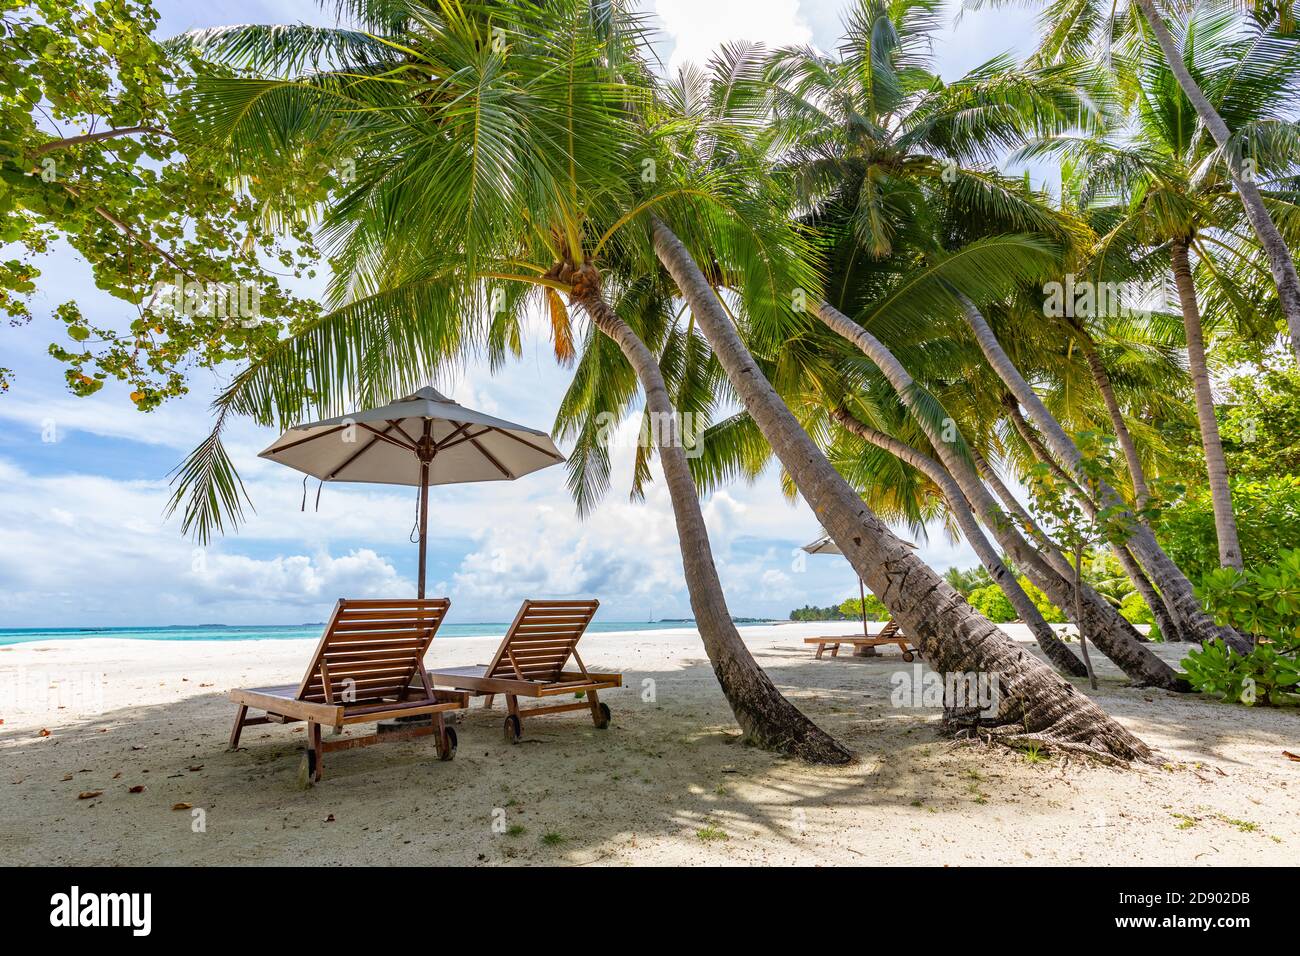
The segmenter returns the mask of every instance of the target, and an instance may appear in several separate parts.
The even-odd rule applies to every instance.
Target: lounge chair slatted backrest
[[[485,677],[538,681],[556,681],[571,656],[575,658],[580,669],[586,671],[576,653],[576,645],[599,607],[597,600],[525,600],[485,673]]]
[[[449,598],[432,599],[339,600],[298,690],[297,699],[330,704],[359,703],[387,698],[407,699],[413,681],[424,680],[423,658],[450,605]]]

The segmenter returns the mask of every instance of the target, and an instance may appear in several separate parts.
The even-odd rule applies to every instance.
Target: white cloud
[[[671,72],[689,61],[703,66],[719,46],[728,42],[745,40],[775,47],[808,43],[812,38],[812,32],[804,16],[800,13],[798,0],[655,0],[654,7],[673,46],[667,65]]]
[[[337,559],[324,552],[313,557],[294,555],[261,560],[238,555],[215,554],[210,560],[198,555],[191,563],[190,576],[199,600],[247,603],[263,606],[280,602],[302,606],[320,606],[345,595],[352,598],[405,596],[413,591],[413,583],[401,577],[389,562],[370,549],[356,549]]]

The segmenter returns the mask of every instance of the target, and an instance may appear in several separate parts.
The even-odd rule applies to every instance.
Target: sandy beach
[[[614,713],[611,728],[599,731],[580,713],[530,720],[522,744],[503,739],[501,701],[488,713],[477,700],[458,723],[459,751],[453,762],[439,763],[431,738],[330,754],[322,783],[303,791],[296,782],[303,726],[248,727],[238,752],[225,751],[233,710],[228,689],[297,681],[310,656],[312,641],[183,642],[87,639],[0,647],[0,852],[9,864],[554,864],[1174,864],[1291,864],[1300,846],[1300,765],[1282,752],[1300,753],[1300,721],[1294,711],[1243,708],[1200,697],[1133,689],[1108,662],[1101,671],[1100,704],[1163,755],[1165,766],[1121,771],[1058,758],[1033,761],[1008,751],[949,741],[939,735],[939,710],[891,707],[891,673],[911,669],[891,647],[875,659],[814,660],[802,637],[852,631],[840,623],[745,627],[741,633],[774,680],[803,710],[859,754],[859,762],[846,768],[809,768],[743,745],[696,634],[690,630],[588,635],[582,646],[588,668],[624,672],[626,687],[602,694]],[[440,665],[483,663],[491,654],[495,639],[448,639],[435,642],[428,661]],[[1186,648],[1156,644],[1160,656],[1175,662]]]

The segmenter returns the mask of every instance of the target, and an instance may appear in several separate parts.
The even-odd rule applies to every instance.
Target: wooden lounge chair
[[[588,672],[575,648],[600,604],[594,600],[525,600],[489,664],[431,670],[426,677],[436,686],[450,687],[486,697],[485,707],[490,708],[497,693],[506,696],[508,714],[504,721],[505,737],[516,744],[521,738],[524,717],[589,709],[596,728],[607,728],[611,715],[607,705],[599,701],[598,691],[622,686],[622,674]],[[585,699],[576,702],[538,706],[520,710],[518,697],[544,698],[582,693]],[[571,656],[578,667],[576,671],[563,669]]]
[[[307,746],[301,778],[306,786],[321,779],[324,753],[437,734],[440,760],[451,760],[457,745],[455,731],[444,723],[444,712],[468,708],[468,694],[435,689],[424,676],[423,658],[450,605],[448,598],[421,600],[339,600],[302,681],[296,685],[231,690],[230,697],[238,706],[229,748],[237,749],[243,726],[307,721]],[[347,725],[395,720],[407,722],[377,728],[374,734],[322,741],[321,727],[332,727],[337,735]],[[264,716],[248,717],[249,708],[265,711]]]
[[[840,644],[847,644],[857,648],[862,647],[873,648],[881,645],[894,644],[902,651],[903,660],[911,663],[920,652],[908,644],[906,637],[902,634],[900,625],[892,619],[887,622],[878,635],[870,637],[865,636],[844,636],[810,637],[804,639],[804,643],[818,647],[814,659],[822,659],[824,652],[829,645],[832,659],[837,657]]]

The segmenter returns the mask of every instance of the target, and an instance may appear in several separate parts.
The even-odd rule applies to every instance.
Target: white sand
[[[938,736],[938,711],[891,708],[889,674],[908,668],[890,647],[880,659],[813,660],[802,636],[853,631],[843,624],[794,624],[743,629],[758,660],[799,707],[861,755],[850,768],[809,768],[736,743],[738,732],[693,631],[588,635],[582,646],[588,668],[623,670],[627,687],[601,695],[614,710],[611,729],[598,732],[582,712],[528,721],[523,744],[503,740],[501,702],[489,713],[477,702],[458,724],[460,750],[454,762],[439,763],[431,738],[329,754],[322,783],[305,792],[296,788],[302,725],[246,727],[240,751],[224,753],[232,712],[227,689],[296,681],[309,656],[312,641],[180,642],[93,639],[0,647],[0,858],[11,864],[500,864],[781,864],[1293,864],[1300,841],[1300,766],[1281,752],[1300,753],[1300,721],[1294,711],[1251,710],[1198,697],[1134,690],[1107,664],[1098,698],[1103,706],[1166,757],[1167,767],[1125,771],[1054,759],[1034,764],[1006,751],[952,743]],[[494,640],[441,639],[429,662],[449,665],[484,662]],[[196,833],[193,811],[171,809],[179,802],[202,810],[206,831]],[[1172,661],[1181,653],[1175,645],[1158,651]]]

